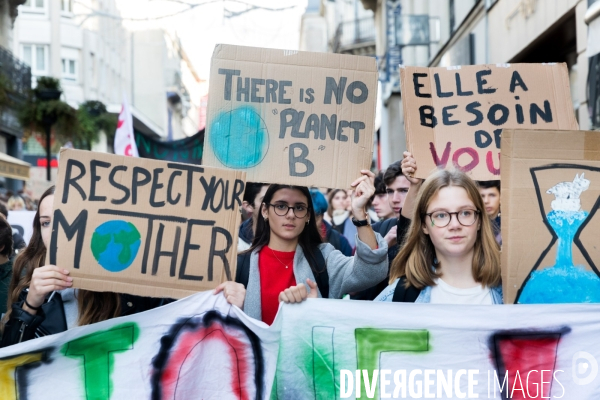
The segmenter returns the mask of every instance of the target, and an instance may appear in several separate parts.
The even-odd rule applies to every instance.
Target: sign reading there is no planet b
[[[375,58],[335,54],[302,52],[224,45],[217,45],[213,54],[210,79],[211,87],[207,116],[207,129],[203,159],[205,165],[246,171],[248,181],[327,187],[346,187],[360,175],[360,170],[369,168],[372,161],[377,85],[377,71]]]

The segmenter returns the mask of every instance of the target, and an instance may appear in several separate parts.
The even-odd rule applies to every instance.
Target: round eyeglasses
[[[299,204],[292,206],[288,206],[287,204],[281,203],[271,204],[269,203],[268,205],[273,207],[276,215],[281,216],[286,216],[291,208],[294,215],[298,218],[303,218],[308,214],[309,209],[306,205]]]
[[[474,224],[477,220],[480,211],[476,210],[471,210],[467,209],[456,212],[438,211],[431,213],[423,214],[430,217],[431,222],[431,226],[442,227],[446,227],[450,222],[453,214],[455,215],[459,223],[464,226],[470,226]]]

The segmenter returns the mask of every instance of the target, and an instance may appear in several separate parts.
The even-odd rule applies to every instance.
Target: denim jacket
[[[375,301],[393,302],[392,301],[395,289],[400,279],[397,279],[380,293],[374,300]],[[503,298],[502,287],[501,285],[491,288],[490,293],[494,305],[499,304],[503,304]],[[432,287],[428,286],[421,291],[418,297],[415,301],[415,303],[431,303],[431,291]]]

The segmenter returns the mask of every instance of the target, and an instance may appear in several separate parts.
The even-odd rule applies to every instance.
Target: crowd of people
[[[377,174],[364,169],[348,189],[335,189],[327,192],[314,188],[279,184],[247,183],[241,208],[242,220],[239,231],[236,280],[222,283],[213,291],[251,316],[270,325],[274,320],[281,302],[296,303],[311,298],[456,304],[502,304],[500,261],[500,182],[475,182],[459,170],[438,170],[424,180],[415,178],[417,163],[412,154],[406,152],[402,161],[396,162]],[[2,347],[84,325],[157,307],[173,300],[74,289],[68,266],[49,265],[45,258],[51,235],[54,188],[50,188],[41,197],[34,221],[33,234],[27,247],[15,258],[13,232],[5,218],[0,218],[0,304],[5,307],[2,322]]]

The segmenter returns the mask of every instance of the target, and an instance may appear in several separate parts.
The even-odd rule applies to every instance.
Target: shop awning
[[[30,164],[19,159],[0,152],[0,176],[21,180],[28,180],[29,176]]]

